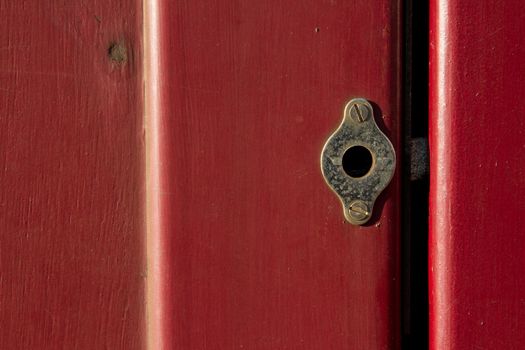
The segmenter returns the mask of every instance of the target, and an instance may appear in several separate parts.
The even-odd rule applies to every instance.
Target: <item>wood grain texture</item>
[[[438,350],[459,349],[523,349],[525,342],[525,280],[522,275],[525,264],[525,221],[523,199],[525,195],[525,95],[523,84],[525,78],[525,67],[523,60],[525,53],[522,36],[525,31],[525,2],[519,1],[433,0],[431,8],[431,55],[430,84],[431,158],[430,293],[430,348]]]
[[[159,100],[153,111],[159,119],[150,132],[158,147],[158,187],[150,190],[160,209],[152,227],[160,231],[149,233],[151,247],[158,247],[150,271],[154,302],[163,305],[160,313],[153,313],[153,338],[160,349],[399,349],[399,179],[397,175],[378,204],[377,215],[367,227],[355,227],[345,223],[340,202],[324,183],[318,163],[323,143],[340,122],[344,104],[353,97],[367,97],[381,109],[378,120],[398,151],[400,140],[400,3],[394,0],[320,1],[164,1],[160,2],[157,34],[146,40],[158,40],[159,85],[152,92]]]
[[[76,1],[0,1],[0,136],[0,348],[5,349],[140,349],[144,343],[144,288],[143,147],[141,67],[141,4],[134,0]]]

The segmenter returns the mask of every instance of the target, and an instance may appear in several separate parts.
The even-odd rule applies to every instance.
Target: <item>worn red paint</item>
[[[525,280],[522,276],[525,263],[524,209],[525,185],[524,167],[525,161],[525,91],[523,87],[525,46],[522,45],[522,35],[525,31],[525,3],[519,1],[433,0],[431,11],[431,52],[430,85],[431,154],[430,299],[431,304],[430,325],[430,348],[438,350],[449,349],[522,349],[525,342]]]
[[[376,103],[382,111],[379,121],[399,152],[400,130],[400,2],[387,0],[339,2],[337,1],[212,1],[161,1],[154,13],[160,16],[147,24],[156,26],[146,46],[161,53],[147,64],[157,86],[147,86],[153,120],[150,132],[150,174],[158,177],[158,188],[150,188],[150,213],[150,303],[163,306],[151,309],[150,343],[164,349],[244,348],[251,349],[399,349],[399,176],[395,178],[377,205],[377,216],[368,227],[355,227],[345,223],[338,199],[325,184],[320,171],[319,159],[323,143],[340,122],[344,105],[352,97],[362,96]]]
[[[0,1],[2,20],[0,27],[0,270],[0,349],[142,349],[145,343],[144,267],[143,150],[141,63],[141,10],[139,1]],[[114,42],[125,46],[126,59],[112,59],[109,49]]]

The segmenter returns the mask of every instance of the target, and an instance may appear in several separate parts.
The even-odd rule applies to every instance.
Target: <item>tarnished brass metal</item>
[[[362,98],[357,98],[352,100],[346,105],[342,122],[338,129],[329,137],[322,151],[321,158],[321,167],[323,175],[328,185],[339,197],[343,205],[345,219],[355,225],[362,225],[370,220],[375,202],[380,193],[384,190],[391,180],[395,171],[396,161],[395,151],[391,142],[379,128],[375,122],[373,108],[367,100]],[[362,155],[363,146],[365,150],[364,156]],[[358,148],[361,152],[355,152]]]

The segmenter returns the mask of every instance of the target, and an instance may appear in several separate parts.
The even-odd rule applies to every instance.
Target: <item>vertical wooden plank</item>
[[[139,1],[122,0],[92,1],[31,1],[0,1],[1,22],[0,29],[0,293],[0,347],[4,349],[138,349],[144,346],[144,279],[143,158],[141,34],[141,5]]]
[[[149,174],[154,177],[149,193],[150,301],[160,307],[150,309],[150,340],[159,349],[245,348],[250,349],[399,349],[399,179],[398,175],[379,202],[376,216],[367,227],[354,227],[344,222],[340,203],[324,182],[318,164],[323,143],[341,121],[343,105],[352,97],[367,97],[381,109],[378,120],[400,154],[400,3],[394,0],[322,1],[181,1],[161,1],[153,5],[146,23],[151,26],[148,48],[159,55],[147,53],[148,87],[149,149]]]
[[[522,44],[522,34],[525,30],[525,3],[518,0],[485,2],[472,0],[433,0],[431,8],[431,60],[430,79],[431,155],[430,296],[431,305],[430,324],[430,349],[522,349],[525,342],[525,280],[523,276],[525,235],[524,237],[525,151],[525,91],[523,85],[525,74],[524,56],[525,48]]]

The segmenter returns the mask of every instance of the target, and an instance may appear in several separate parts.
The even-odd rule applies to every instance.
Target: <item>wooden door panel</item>
[[[149,299],[152,306],[149,331],[152,346],[168,349],[242,348],[253,349],[395,349],[399,347],[399,179],[397,175],[377,205],[377,216],[364,228],[345,223],[340,202],[325,184],[318,164],[323,143],[341,121],[344,104],[353,97],[366,97],[380,108],[378,121],[399,151],[400,131],[400,3],[388,0],[362,1],[163,1],[148,8],[146,23],[147,118],[149,122],[149,257]]]
[[[1,22],[0,27],[0,235],[0,348],[5,349],[141,349],[145,343],[144,273],[144,136],[142,124],[141,9],[139,1],[0,1]]]

